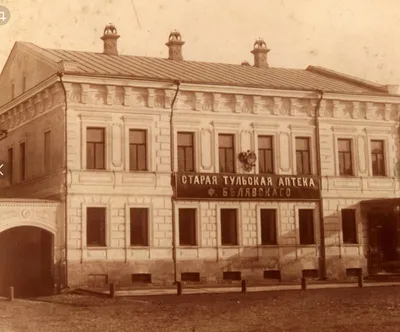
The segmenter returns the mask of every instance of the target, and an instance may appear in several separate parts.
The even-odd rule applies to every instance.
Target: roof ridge
[[[367,80],[354,76],[346,74],[333,70],[324,67],[318,66],[309,65],[306,69],[307,71],[324,76],[352,83],[361,86],[374,89],[380,92],[388,92],[388,88],[387,85],[378,84],[378,83]]]

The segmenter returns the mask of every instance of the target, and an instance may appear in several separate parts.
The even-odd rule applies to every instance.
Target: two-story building
[[[171,33],[167,45],[170,55],[164,59],[118,54],[116,27],[110,25],[103,31],[104,52],[100,53],[47,49],[25,42],[16,42],[0,76],[0,163],[5,174],[0,180],[0,284],[3,289],[12,285],[21,290],[43,284],[75,287],[92,283],[170,283],[177,281],[219,282],[235,279],[297,279],[302,276],[341,279],[361,269],[366,274],[377,273],[399,259],[400,233],[398,198],[400,191],[396,165],[399,155],[398,119],[400,98],[395,87],[379,85],[322,68],[288,69],[269,67],[265,41],[257,40],[252,51],[254,64],[219,64],[183,60],[183,43],[178,32]]]

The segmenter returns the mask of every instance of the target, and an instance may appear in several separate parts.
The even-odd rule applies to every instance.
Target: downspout
[[[65,175],[64,182],[64,218],[65,228],[64,226],[65,232],[64,236],[65,246],[65,263],[64,270],[65,274],[64,278],[65,282],[65,288],[68,288],[68,200],[68,192],[67,194],[68,188],[68,149],[67,122],[67,111],[68,107],[67,100],[67,94],[65,86],[63,80],[62,81],[63,73],[58,71],[57,75],[60,79],[60,83],[62,87],[64,95],[64,159],[64,177]]]
[[[171,210],[172,234],[172,251],[174,271],[174,285],[177,281],[177,254],[176,231],[176,222],[175,207],[176,187],[175,164],[175,156],[174,149],[175,147],[173,119],[174,113],[174,105],[178,94],[180,89],[181,81],[175,81],[176,89],[175,94],[171,103],[170,122],[170,161],[171,183],[172,190],[171,203],[172,212]]]
[[[319,209],[320,233],[319,268],[320,271],[319,276],[319,280],[326,280],[326,255],[325,238],[324,215],[323,205],[322,190],[322,167],[321,162],[320,139],[319,112],[324,93],[322,90],[315,90],[319,96],[315,110],[315,130],[316,150],[317,172],[320,184],[319,185]]]

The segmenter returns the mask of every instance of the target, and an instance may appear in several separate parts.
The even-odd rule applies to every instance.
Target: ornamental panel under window
[[[106,208],[100,207],[87,207],[87,213],[86,217],[87,221],[87,227],[86,231],[87,235],[87,247],[101,247],[106,246]]]
[[[105,170],[105,128],[97,128],[91,127],[87,129],[86,142],[86,165],[87,169],[92,170]]]
[[[259,169],[259,173],[264,174],[273,174],[274,172],[273,151],[273,137],[271,136],[258,136],[258,153]]]
[[[131,171],[148,171],[147,162],[147,130],[130,129],[129,132],[129,154],[130,158],[129,165]]]
[[[310,144],[310,138],[306,137],[298,137],[295,139],[296,151],[296,161],[297,175],[311,175],[311,167]]]
[[[261,209],[260,212],[261,235],[261,244],[264,245],[276,245],[277,243],[276,217],[276,210],[274,209]]]
[[[197,245],[196,234],[197,234],[196,229],[196,209],[192,208],[180,208],[179,211],[179,246],[193,246]]]
[[[221,231],[221,245],[225,246],[234,245],[238,245],[238,232],[237,213],[237,209],[220,209]]]
[[[341,212],[342,225],[343,241],[344,244],[357,244],[356,218],[356,210],[354,209],[342,209]]]
[[[314,210],[310,209],[299,209],[298,211],[299,223],[299,232],[300,244],[302,245],[306,245],[315,244],[314,225]]]
[[[382,140],[371,140],[371,152],[372,168],[372,172],[373,176],[384,176],[386,175],[385,166],[385,160],[384,141]]]
[[[338,139],[338,143],[339,165],[339,174],[343,176],[352,176],[354,173],[353,168],[352,157],[352,140],[350,139]]]
[[[183,172],[194,172],[194,133],[186,132],[178,132],[177,137],[178,145],[177,143],[178,159],[178,171]]]
[[[235,137],[231,134],[219,134],[218,137],[219,159],[219,171],[222,173],[235,173],[235,150],[234,146],[235,142]]]
[[[149,208],[130,208],[130,242],[131,246],[148,246],[149,244]]]

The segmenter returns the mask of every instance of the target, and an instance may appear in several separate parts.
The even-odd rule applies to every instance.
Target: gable
[[[25,86],[25,91],[35,86],[57,72],[58,70],[58,63],[42,56],[33,48],[26,43],[16,42],[5,64],[2,72],[0,76],[0,106],[5,104],[12,100],[12,90],[14,90],[14,97],[16,97],[24,92],[24,84]],[[13,84],[15,88],[11,88]]]

